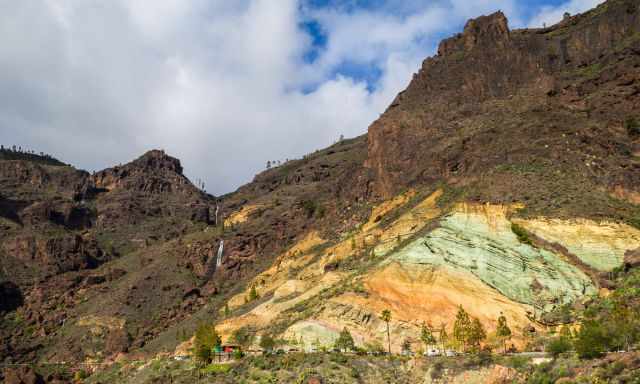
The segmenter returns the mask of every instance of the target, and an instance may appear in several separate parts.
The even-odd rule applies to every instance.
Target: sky
[[[162,149],[181,160],[186,174],[193,180],[202,179],[208,192],[222,195],[249,181],[271,160],[292,159],[332,144],[341,136],[353,137],[366,133],[368,126],[382,113],[398,92],[404,89],[425,58],[434,54],[441,39],[461,31],[467,19],[501,10],[507,15],[511,28],[535,27],[557,23],[565,12],[578,13],[596,6],[601,0],[183,0],[0,0],[0,143],[46,152],[79,168],[92,171],[127,162],[152,149]]]

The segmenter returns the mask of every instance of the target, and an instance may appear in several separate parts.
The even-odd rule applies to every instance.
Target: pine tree
[[[214,349],[218,348],[221,344],[221,339],[217,332],[213,324],[200,324],[196,330],[194,344],[194,351],[197,362],[208,363],[211,359]]]
[[[464,309],[460,304],[454,324],[453,335],[455,339],[458,343],[462,345],[464,353],[466,349],[469,338],[471,323],[468,313]]]
[[[346,327],[344,327],[335,343],[335,348],[342,351],[346,351],[355,349],[355,344],[351,334]]]
[[[446,324],[442,322],[439,337],[440,337],[440,341],[442,346],[442,349],[443,353],[445,351],[446,343],[448,339],[448,335],[446,329]]]
[[[421,340],[424,344],[427,349],[431,346],[436,344],[436,342],[437,342],[430,329],[423,323],[421,329]]]
[[[274,339],[269,335],[263,335],[260,340],[260,346],[263,350],[267,352],[271,352],[274,348],[276,343]]]
[[[249,300],[250,302],[259,299],[259,294],[258,294],[256,289],[255,286],[252,286],[250,292],[249,296]]]
[[[468,343],[472,346],[474,350],[479,350],[481,342],[486,339],[486,332],[478,318],[473,318],[473,319],[469,328],[468,337]]]
[[[408,354],[412,353],[411,352],[411,342],[408,338],[404,340],[402,344],[402,349],[403,353]]]
[[[506,346],[506,341],[510,338],[512,333],[510,329],[507,324],[507,320],[505,316],[501,313],[500,312],[500,316],[498,318],[498,322],[496,331],[496,335],[503,341],[504,352],[506,355],[507,351]]]

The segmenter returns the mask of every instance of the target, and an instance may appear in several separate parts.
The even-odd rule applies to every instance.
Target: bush
[[[307,217],[308,218],[312,218],[318,208],[318,204],[315,201],[311,200],[303,200],[301,204],[304,210]]]
[[[624,121],[624,126],[630,136],[635,136],[640,135],[640,124],[636,118],[634,117],[629,117]]]
[[[528,232],[522,227],[516,223],[512,223],[511,225],[511,229],[521,243],[529,245],[533,245],[532,241],[529,236]]]
[[[575,349],[579,357],[588,359],[595,358],[602,356],[604,352],[608,350],[608,339],[605,331],[602,325],[595,321],[586,321],[582,326],[574,342]]]
[[[550,353],[554,358],[559,356],[560,354],[565,353],[571,350],[571,344],[569,340],[565,337],[557,337],[550,341],[546,347],[546,351]]]
[[[244,326],[240,328],[233,331],[231,338],[234,342],[241,346],[245,347],[252,344],[254,340],[255,336],[255,332],[250,326]]]
[[[217,364],[213,363],[215,364],[210,364],[201,370],[202,373],[207,374],[223,374],[227,373],[231,370],[232,366],[229,364]]]

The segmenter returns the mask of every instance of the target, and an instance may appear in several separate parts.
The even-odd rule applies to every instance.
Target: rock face
[[[109,259],[110,255],[102,251],[95,240],[91,239],[85,239],[79,235],[69,235],[67,236],[44,239],[31,236],[17,237],[11,241],[7,242],[3,245],[5,253],[25,263],[50,269],[55,274],[82,269],[91,269],[96,267]]]
[[[23,297],[22,293],[17,285],[9,281],[5,281],[0,283],[0,314],[14,310],[19,307],[23,304]]]
[[[207,196],[193,185],[182,173],[182,167],[179,160],[167,155],[162,151],[154,150],[146,153],[139,158],[123,166],[119,166],[100,171],[91,177],[96,190],[100,192],[98,199],[101,207],[98,211],[98,225],[105,227],[121,224],[135,225],[146,217],[175,217],[205,223],[209,222],[209,208]]]
[[[626,186],[638,186],[638,176],[629,171],[629,137],[622,124],[638,105],[637,81],[640,75],[637,71],[640,17],[637,3],[632,1],[609,1],[591,12],[573,17],[547,29],[510,31],[505,16],[499,13],[468,21],[463,33],[442,42],[435,57],[426,59],[406,90],[400,93],[385,113],[369,127],[367,165],[375,174],[374,193],[390,198],[407,185],[429,183],[439,180],[458,182],[464,177],[468,182],[481,175],[537,167],[548,164],[550,172],[576,172],[576,177],[594,179],[612,189],[615,182]],[[511,196],[520,199],[525,197],[527,189],[510,188]],[[607,96],[604,89],[616,90],[621,97]],[[602,140],[602,146],[583,145]],[[493,188],[484,185],[487,198]],[[530,177],[530,182],[536,183],[538,178]]]
[[[4,374],[4,384],[44,384],[45,382],[41,375],[37,374],[32,368],[26,367],[15,368],[5,369]]]
[[[164,151],[156,150],[152,150],[135,160],[123,166],[119,166],[103,170],[93,175],[93,180],[95,184],[96,188],[103,189],[110,191],[121,189],[146,193],[151,194],[158,194],[175,192],[189,194],[197,194],[198,192],[182,174],[183,170],[179,160],[165,154]]]

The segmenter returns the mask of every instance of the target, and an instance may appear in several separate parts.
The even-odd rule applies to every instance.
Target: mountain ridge
[[[91,174],[67,166],[54,168],[23,160],[0,160],[1,294],[10,305],[2,309],[0,361],[99,361],[111,363],[124,356],[146,357],[188,350],[190,336],[200,322],[215,323],[226,342],[240,329],[259,338],[266,335],[289,340],[302,339],[307,346],[319,339],[328,346],[346,326],[360,344],[381,342],[385,324],[377,318],[381,310],[391,308],[394,318],[390,325],[396,351],[403,339],[419,345],[420,323],[451,329],[457,306],[462,305],[493,334],[498,315],[503,313],[518,334],[513,336],[514,347],[526,348],[531,328],[540,334],[576,319],[565,314],[589,304],[585,297],[616,289],[611,271],[633,264],[640,245],[640,211],[637,196],[640,192],[640,138],[633,120],[640,106],[640,12],[635,1],[609,0],[595,9],[544,29],[512,30],[501,12],[468,21],[462,33],[442,41],[435,56],[425,60],[420,71],[365,134],[262,172],[233,192],[216,198],[203,192],[185,177],[179,160],[155,149],[128,163]],[[223,242],[222,265],[207,273]]]

